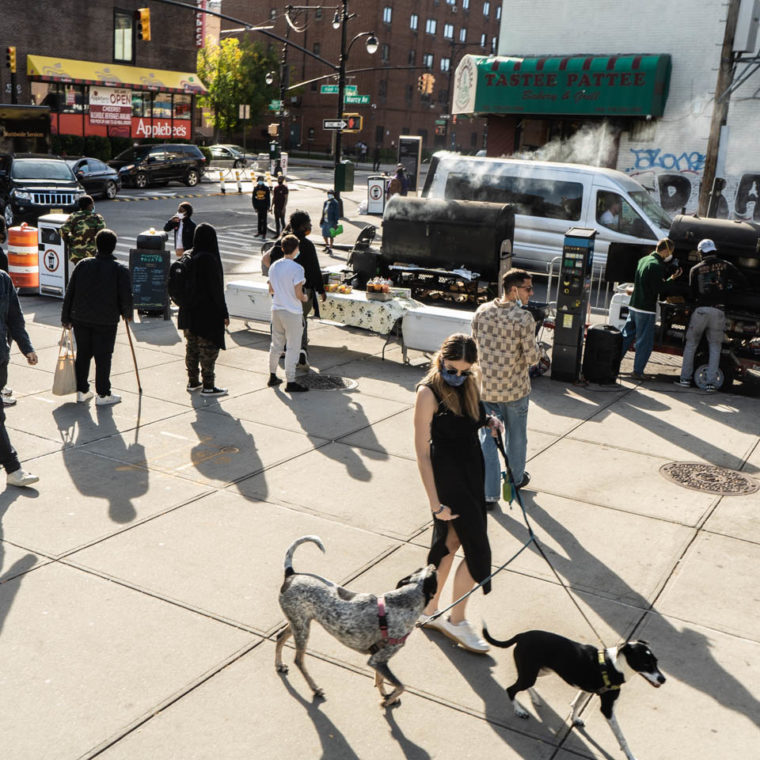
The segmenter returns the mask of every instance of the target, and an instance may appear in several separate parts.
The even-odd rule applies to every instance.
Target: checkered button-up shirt
[[[479,307],[472,319],[472,333],[477,342],[479,350],[479,362],[482,373],[482,399],[488,402],[506,402],[518,400],[530,393],[529,367],[538,362],[539,356],[535,338],[535,322],[531,314],[517,306],[514,301],[502,301],[497,299]]]

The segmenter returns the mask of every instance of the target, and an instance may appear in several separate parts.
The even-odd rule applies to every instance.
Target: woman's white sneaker
[[[95,400],[96,405],[112,405],[121,402],[121,396],[114,394],[109,394],[104,396],[100,394]]]
[[[84,403],[88,401],[93,398],[93,393],[90,391],[85,392],[77,391],[77,403]]]
[[[487,642],[478,634],[473,626],[469,621],[465,620],[458,624],[453,624],[448,618],[445,620],[440,620],[442,624],[438,630],[465,649],[472,652],[484,654],[488,652],[490,648]]]
[[[19,487],[25,487],[33,484],[39,481],[39,477],[23,470],[20,468],[7,474],[7,484]]]

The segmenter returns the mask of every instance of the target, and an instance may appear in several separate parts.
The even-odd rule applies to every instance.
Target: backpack
[[[169,270],[168,286],[168,293],[172,301],[179,307],[186,307],[191,305],[195,299],[195,280],[191,255],[186,253],[172,263]]]

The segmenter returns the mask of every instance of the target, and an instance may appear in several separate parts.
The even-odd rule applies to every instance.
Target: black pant
[[[10,441],[5,426],[5,421],[6,417],[2,400],[0,400],[0,464],[9,473],[13,472],[19,469],[20,465],[17,454]],[[8,361],[0,362],[0,388],[5,387],[7,380],[7,369]]]
[[[275,221],[276,231],[276,235],[279,236],[282,228],[283,230],[286,226],[285,217],[285,208],[277,210],[276,206],[273,210]]]
[[[114,348],[117,329],[118,325],[98,325],[74,322],[73,327],[76,345],[75,371],[78,391],[85,393],[90,389],[88,379],[91,359],[95,359],[96,379],[95,384],[97,395],[106,396],[111,393],[110,375],[112,355]]]
[[[267,230],[267,215],[268,211],[266,208],[260,209],[257,209],[258,219],[258,235],[262,236],[266,236]]]

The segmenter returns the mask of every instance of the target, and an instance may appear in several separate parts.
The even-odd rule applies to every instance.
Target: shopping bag
[[[343,226],[340,224],[334,228],[330,228],[329,232],[331,237],[335,237],[340,234],[342,234],[344,230]]]
[[[64,328],[62,338],[60,344],[58,357],[54,377],[52,393],[59,396],[75,393],[77,389],[74,363],[75,359],[70,330]]]

